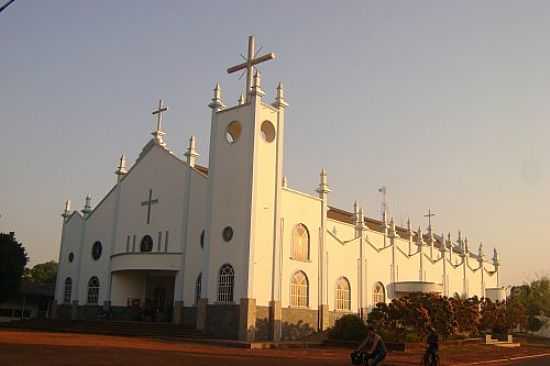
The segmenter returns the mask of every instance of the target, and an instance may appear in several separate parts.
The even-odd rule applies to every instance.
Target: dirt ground
[[[59,365],[95,366],[134,365],[162,366],[167,365],[221,365],[225,366],[242,365],[283,366],[306,365],[349,365],[349,349],[338,348],[255,350],[232,348],[200,344],[164,341],[144,338],[122,337],[76,334],[5,330],[0,330],[0,365],[21,366],[38,364],[42,366]],[[443,365],[456,365],[485,360],[490,360],[545,353],[550,353],[550,349],[530,346],[513,349],[505,349],[481,345],[470,345],[466,346],[443,346],[441,350]],[[420,346],[404,353],[391,353],[383,365],[418,365],[423,351]]]

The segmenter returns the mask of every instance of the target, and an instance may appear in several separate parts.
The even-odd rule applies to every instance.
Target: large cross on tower
[[[428,213],[423,216],[428,218],[428,227],[431,231],[432,226],[431,228],[431,217],[435,216],[436,214],[432,212],[431,213],[431,209],[428,209]]]
[[[152,189],[149,189],[148,198],[148,200],[141,202],[141,206],[147,206],[147,224],[150,224],[151,210],[151,208],[153,204],[156,204],[160,201],[157,199],[153,199],[152,196]]]
[[[166,105],[164,105],[162,99],[159,100],[158,108],[152,112],[153,116],[157,115],[157,124],[156,129],[152,134],[154,137],[156,142],[162,145],[164,144],[163,137],[165,134],[162,130],[162,113],[166,112],[168,109]]]
[[[246,62],[231,67],[227,69],[227,73],[233,73],[245,69],[247,74],[245,96],[245,101],[249,101],[249,93],[252,85],[254,70],[255,65],[267,61],[277,58],[276,57],[275,53],[268,53],[264,55],[256,57],[255,38],[252,34],[248,39],[248,51],[247,55]]]

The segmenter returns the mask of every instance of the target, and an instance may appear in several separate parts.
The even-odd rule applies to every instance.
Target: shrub
[[[328,334],[329,338],[333,339],[346,340],[352,340],[356,341],[361,340],[365,338],[367,333],[367,329],[365,324],[362,319],[355,315],[345,315],[337,320],[334,326],[330,329]]]

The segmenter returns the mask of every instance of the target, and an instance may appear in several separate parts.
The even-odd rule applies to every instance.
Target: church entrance
[[[122,318],[134,321],[157,322],[171,322],[173,314],[174,292],[176,271],[148,270],[125,270],[112,273],[112,306],[115,307],[117,312],[127,314]]]

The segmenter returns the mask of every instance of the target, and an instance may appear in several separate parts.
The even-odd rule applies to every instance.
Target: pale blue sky
[[[284,81],[290,106],[287,114],[285,171],[291,186],[310,193],[316,188],[320,167],[328,169],[332,204],[348,210],[356,198],[371,216],[379,216],[381,198],[376,188],[387,185],[391,212],[401,224],[409,215],[414,225],[427,226],[423,214],[430,206],[437,214],[433,221],[437,232],[462,230],[475,248],[482,240],[489,256],[494,246],[501,250],[503,284],[517,283],[548,271],[550,239],[548,201],[549,197],[550,81],[550,2],[544,1],[247,1],[196,1],[18,0],[0,15],[0,231],[15,231],[28,250],[33,264],[57,257],[64,199],[71,199],[75,208],[81,208],[87,192],[96,204],[115,182],[114,169],[120,153],[125,151],[133,162],[154,127],[150,113],[159,97],[165,99],[171,110],[164,116],[169,148],[181,155],[191,134],[197,135],[201,163],[207,164],[211,89],[219,79],[228,105],[236,102],[243,84],[236,75],[226,75],[225,68],[241,61],[239,54],[245,51],[247,35],[254,33],[263,50],[277,52],[278,59],[262,66],[264,88],[271,99],[277,81]]]

